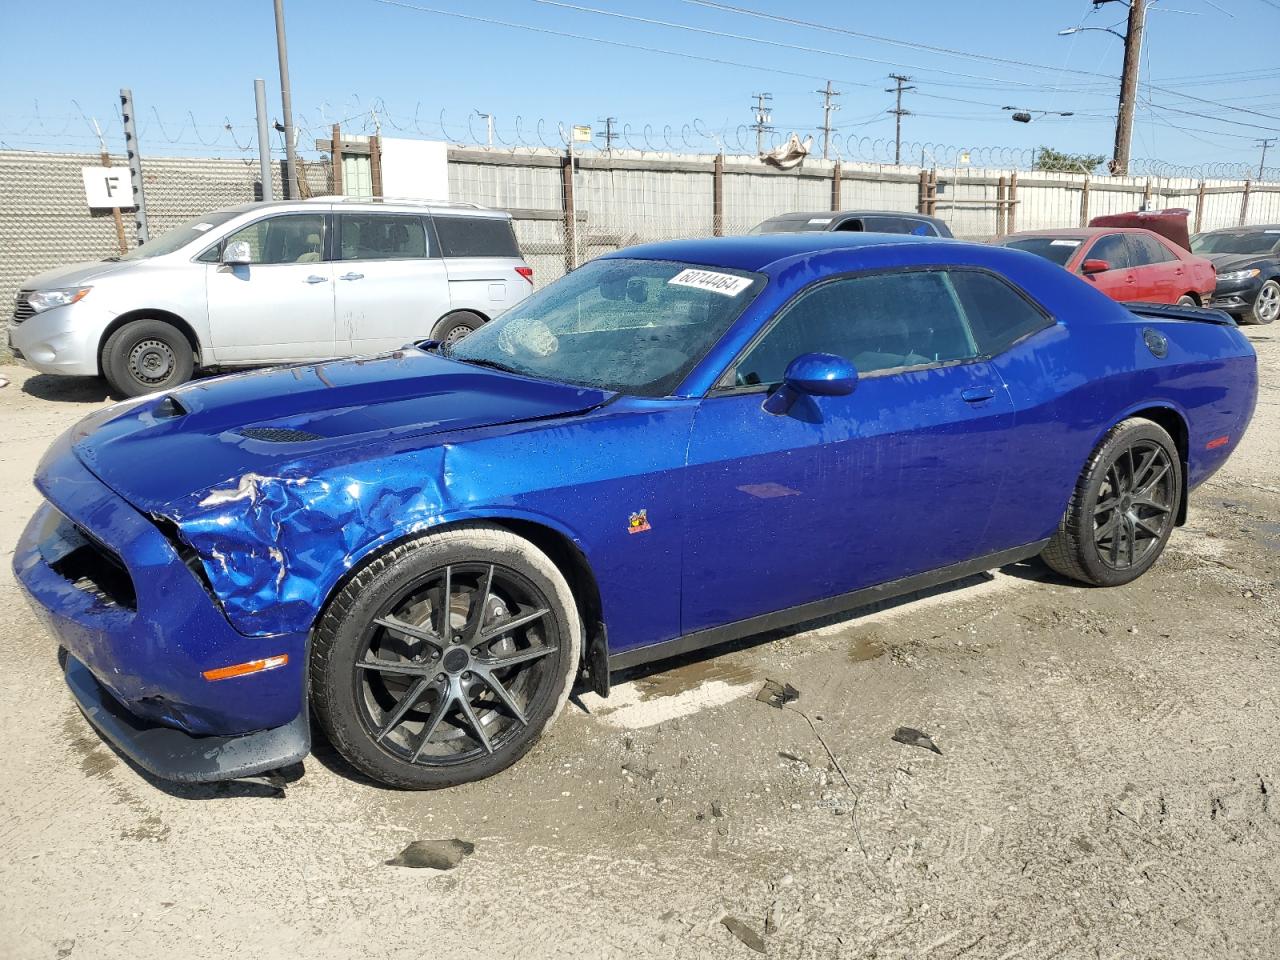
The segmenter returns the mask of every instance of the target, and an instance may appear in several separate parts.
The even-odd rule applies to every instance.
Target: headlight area
[[[81,287],[63,288],[34,291],[27,295],[27,301],[34,313],[38,314],[47,310],[76,303],[83,299],[92,291],[91,285]]]
[[[163,536],[214,604],[225,616],[226,612],[219,597],[214,590],[206,569],[197,552],[182,536],[177,523],[168,517],[156,514],[148,514],[147,517]]]
[[[1261,271],[1258,267],[1247,269],[1233,271],[1217,274],[1217,282],[1239,282],[1255,278],[1260,275]]]

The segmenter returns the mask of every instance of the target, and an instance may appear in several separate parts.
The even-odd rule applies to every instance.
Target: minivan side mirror
[[[1110,262],[1102,259],[1091,258],[1084,261],[1081,267],[1082,272],[1085,276],[1108,271],[1112,268]]]
[[[850,361],[837,355],[825,353],[808,353],[796,357],[787,366],[782,384],[765,399],[763,407],[767,412],[777,415],[785,415],[799,396],[841,396],[851,394],[856,387],[858,379],[857,370]]]
[[[226,245],[221,260],[223,264],[232,266],[249,265],[253,259],[249,245],[246,241],[235,241]]]

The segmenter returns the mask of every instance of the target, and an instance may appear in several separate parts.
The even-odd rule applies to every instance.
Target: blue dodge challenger
[[[283,766],[309,753],[311,715],[353,766],[387,785],[431,789],[487,777],[520,759],[557,716],[576,682],[607,694],[610,670],[694,650],[1039,555],[1056,572],[1090,585],[1123,585],[1149,570],[1186,514],[1188,493],[1222,465],[1249,424],[1257,396],[1256,355],[1229,316],[1210,310],[1117,304],[1042,258],[1007,249],[906,236],[820,233],[672,242],[633,248],[588,263],[453,346],[428,341],[381,357],[280,368],[199,382],[100,410],[60,438],[41,461],[35,481],[45,498],[15,550],[15,574],[60,645],[67,683],[89,721],[137,764],[166,779],[197,781],[232,778]]]

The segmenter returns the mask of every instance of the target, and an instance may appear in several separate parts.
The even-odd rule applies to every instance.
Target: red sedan
[[[1085,278],[1114,300],[1177,304],[1192,306],[1209,304],[1216,285],[1216,272],[1210,260],[1195,255],[1152,231],[1140,228],[1087,227],[1054,230],[1018,232],[997,241],[1002,245],[1040,255]]]

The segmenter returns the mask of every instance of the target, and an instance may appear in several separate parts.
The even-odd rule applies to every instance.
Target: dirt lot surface
[[[771,957],[1100,958],[1276,957],[1280,948],[1280,331],[1251,329],[1263,367],[1263,394],[1251,432],[1227,468],[1194,495],[1190,524],[1176,533],[1162,562],[1136,585],[1110,590],[1076,588],[1033,563],[705,659],[624,677],[611,698],[572,705],[546,741],[506,775],[433,795],[393,792],[362,781],[322,743],[281,799],[264,784],[177,788],[147,778],[100,741],[65,692],[51,640],[21,599],[9,569],[13,544],[38,498],[29,481],[40,453],[59,432],[106,400],[100,386],[0,368],[12,381],[0,398],[0,698],[5,719],[0,748],[0,956],[18,958],[751,957],[753,936]],[[453,838],[474,842],[474,852],[449,872],[385,865],[411,841]],[[754,699],[767,677],[796,686],[801,699],[782,711]],[[941,754],[890,739],[900,724],[928,731]]]

